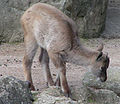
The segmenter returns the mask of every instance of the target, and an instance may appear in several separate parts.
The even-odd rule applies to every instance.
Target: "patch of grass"
[[[39,92],[32,92],[32,97],[33,95],[34,102],[38,100],[37,94],[38,96]]]
[[[95,100],[91,97],[88,98],[88,103],[95,103]]]
[[[80,41],[83,43],[89,42],[89,39],[87,38],[80,38]]]
[[[12,45],[17,45],[23,42],[17,41],[13,42],[7,42]]]

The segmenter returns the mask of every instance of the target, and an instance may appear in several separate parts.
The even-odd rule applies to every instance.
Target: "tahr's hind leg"
[[[44,77],[45,75],[45,79],[47,86],[53,86],[54,84],[50,70],[49,65],[49,57],[47,51],[45,49],[41,48],[41,53],[39,57],[39,60],[41,64],[43,71],[44,69],[44,75],[45,73]]]
[[[55,83],[55,86],[61,87],[60,81],[60,77],[59,72],[58,72]]]
[[[25,80],[29,82],[30,84],[30,88],[31,90],[35,90],[32,79],[31,74],[31,70],[32,62],[38,47],[36,40],[35,41],[34,37],[31,37],[27,36],[24,38],[25,44],[25,54],[23,60],[23,67]]]

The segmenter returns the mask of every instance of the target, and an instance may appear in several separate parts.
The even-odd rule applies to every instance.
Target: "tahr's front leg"
[[[65,95],[65,96],[70,97],[71,95],[71,93],[67,82],[66,73],[66,65],[64,61],[62,59],[61,55],[58,53],[53,53],[49,51],[48,53],[50,58],[55,66],[59,72],[60,79],[60,83],[62,90]],[[58,79],[59,81],[59,76]]]

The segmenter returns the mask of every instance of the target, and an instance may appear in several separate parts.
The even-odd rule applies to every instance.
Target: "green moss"
[[[87,38],[80,38],[81,43],[85,43],[89,41],[89,39]]]
[[[31,93],[33,94],[32,95],[33,97],[35,103],[38,99],[37,94],[38,96],[39,92],[35,91]]]
[[[96,29],[93,29],[94,32],[96,32]]]
[[[95,103],[95,101],[92,96],[88,98],[88,103]]]
[[[17,45],[23,42],[15,41],[13,42],[7,42],[12,45]]]

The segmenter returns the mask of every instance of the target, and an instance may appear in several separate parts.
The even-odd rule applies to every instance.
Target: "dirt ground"
[[[24,45],[25,44],[21,43],[13,44],[4,44],[0,45],[0,76],[13,76],[22,80],[24,80],[24,76],[22,68],[22,61],[24,53]],[[96,39],[82,40],[84,39],[80,40],[88,47],[93,48],[91,49],[96,49],[100,42],[103,42],[105,46],[104,47],[104,52],[108,52],[110,59],[110,67],[108,68],[112,67],[117,66],[115,67],[120,67],[120,39],[114,39],[108,40],[110,39],[106,39],[98,38],[100,39]],[[88,70],[83,67],[72,64],[67,64],[67,76],[68,82],[70,86],[79,86],[83,77],[85,72]],[[45,82],[44,80],[43,71],[40,66],[40,64],[38,60],[38,56],[40,52],[39,49],[34,59],[32,67],[32,71],[33,81],[36,88],[40,90],[46,88]],[[50,64],[50,66],[52,73],[53,78],[55,79],[56,71],[54,66],[52,65],[54,64]]]

